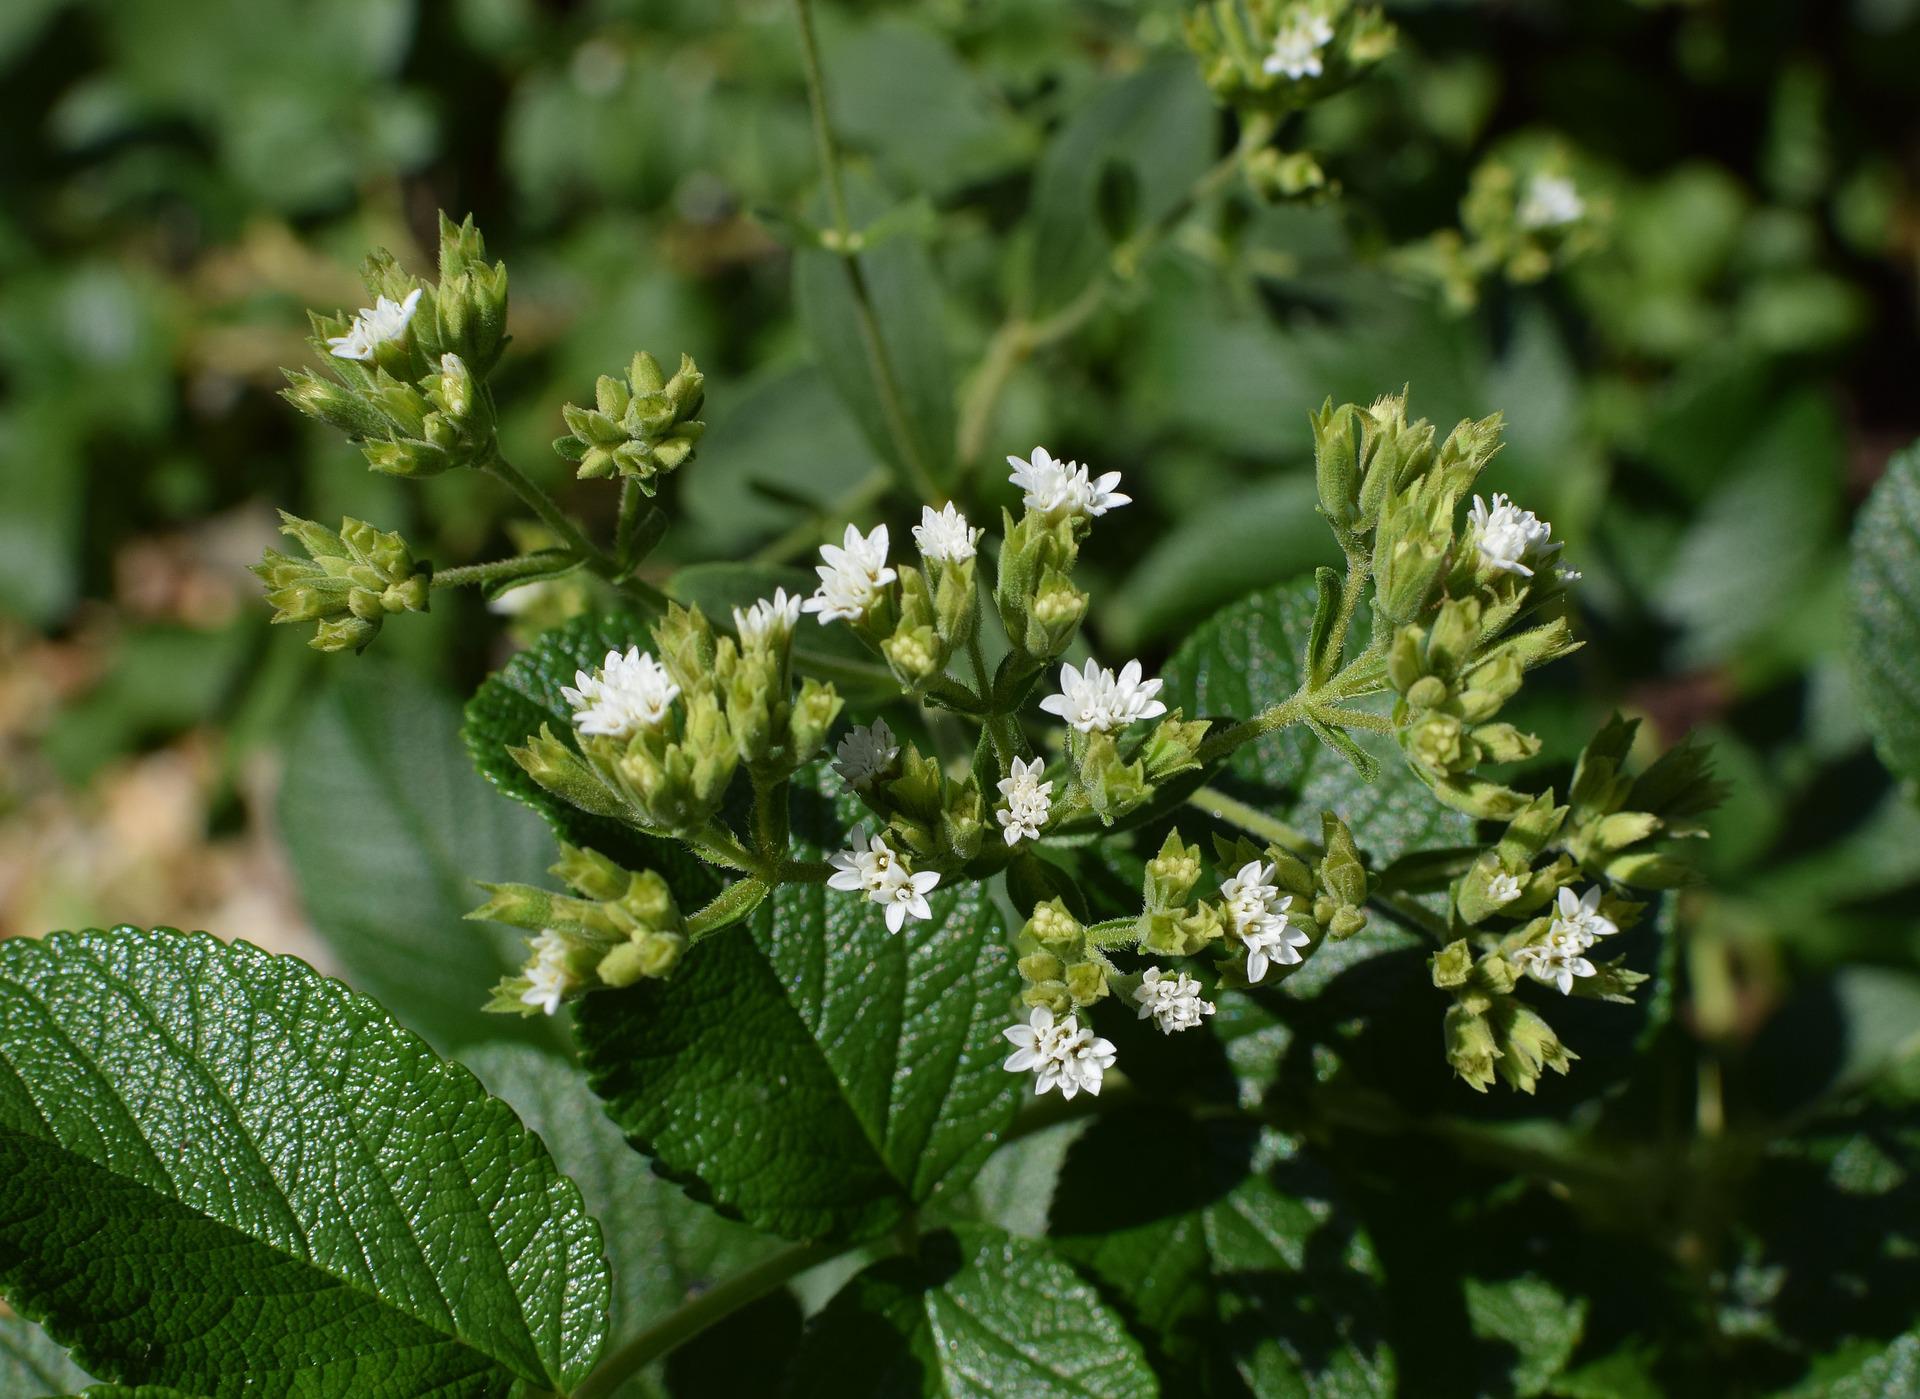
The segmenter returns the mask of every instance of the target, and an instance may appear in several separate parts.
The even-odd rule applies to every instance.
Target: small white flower
[[[1550,931],[1565,932],[1583,939],[1579,950],[1585,950],[1596,939],[1610,936],[1618,932],[1618,926],[1598,911],[1602,890],[1596,885],[1589,888],[1584,896],[1576,897],[1569,886],[1558,890],[1555,916]]]
[[[1150,967],[1143,975],[1142,982],[1132,995],[1140,1007],[1137,1019],[1153,1017],[1162,1034],[1169,1034],[1198,1026],[1203,1017],[1214,1014],[1217,1007],[1201,998],[1199,983],[1183,971],[1168,979],[1159,967]]]
[[[867,841],[866,847],[862,849],[862,836],[856,832],[850,849],[833,854],[828,861],[836,872],[827,881],[830,888],[843,891],[865,893],[871,896],[885,890],[902,877],[899,858],[886,843],[883,832],[875,832]]]
[[[530,986],[519,996],[522,1002],[549,1015],[556,1014],[566,994],[575,988],[576,982],[567,964],[568,945],[556,934],[549,930],[539,934],[530,945],[535,956],[524,971]]]
[[[1488,881],[1486,895],[1490,903],[1502,906],[1519,898],[1523,890],[1522,885],[1518,878],[1511,874],[1503,872],[1495,875]]]
[[[899,933],[908,918],[923,922],[932,916],[926,896],[940,881],[941,876],[935,871],[906,872],[903,866],[896,866],[900,871],[899,876],[885,888],[873,891],[869,896],[871,901],[884,905],[886,925],[891,933]]]
[[[1081,1027],[1072,1013],[1058,1022],[1049,1007],[1034,1007],[1026,1024],[1017,1024],[1002,1030],[1003,1037],[1016,1046],[1002,1066],[1009,1072],[1035,1072],[1035,1092],[1043,1094],[1058,1086],[1064,1099],[1071,1099],[1082,1091],[1098,1096],[1104,1072],[1115,1062],[1115,1048],[1110,1042]]]
[[[1139,661],[1129,661],[1117,676],[1090,658],[1078,673],[1069,664],[1062,667],[1059,693],[1041,700],[1041,710],[1055,714],[1080,732],[1109,732],[1138,720],[1155,718],[1166,713],[1166,705],[1155,697],[1164,683],[1159,679],[1143,680]]]
[[[1104,1072],[1114,1065],[1117,1055],[1115,1046],[1108,1040],[1094,1036],[1090,1029],[1081,1028],[1070,1039],[1066,1055],[1060,1067],[1059,1081],[1062,1098],[1071,1100],[1080,1090],[1097,1097],[1101,1090]]]
[[[1551,525],[1529,511],[1521,510],[1505,494],[1494,494],[1491,508],[1476,494],[1469,517],[1479,555],[1494,569],[1532,578],[1534,569],[1525,561],[1545,559],[1558,551],[1561,545],[1551,542]]]
[[[861,621],[879,598],[881,588],[897,579],[896,571],[887,564],[888,530],[883,523],[865,537],[851,524],[846,527],[842,545],[823,545],[820,551],[823,563],[815,568],[821,581],[819,589],[802,604],[802,610],[818,614],[822,626],[834,620]]]
[[[1531,176],[1517,211],[1517,219],[1523,228],[1536,231],[1573,223],[1583,216],[1586,206],[1573,181],[1562,175],[1542,173]]]
[[[923,506],[921,523],[912,528],[915,542],[925,561],[956,563],[974,559],[982,530],[970,526],[966,518],[950,501],[938,513],[929,506]]]
[[[562,695],[573,708],[574,723],[583,734],[627,738],[642,729],[658,728],[667,718],[671,704],[681,692],[664,667],[635,645],[624,653],[609,651],[602,666],[592,674],[577,670],[574,687],[562,687]]]
[[[359,361],[371,361],[379,345],[397,339],[406,332],[422,293],[420,288],[414,288],[399,303],[380,295],[373,307],[359,310],[345,335],[326,339],[333,357]]]
[[[893,734],[883,719],[876,719],[872,726],[855,726],[837,745],[833,769],[846,781],[857,788],[864,788],[891,770],[900,750]]]
[[[1556,985],[1563,995],[1570,994],[1575,979],[1594,976],[1597,969],[1583,954],[1586,946],[1569,934],[1550,932],[1545,942],[1522,948],[1512,959],[1529,975],[1541,982]]]
[[[1293,927],[1290,920],[1291,895],[1281,895],[1273,882],[1276,872],[1274,864],[1257,861],[1246,862],[1235,875],[1222,882],[1220,889],[1231,930],[1247,947],[1247,976],[1250,983],[1262,980],[1271,964],[1290,965],[1303,961],[1303,949],[1312,940],[1304,930]]]
[[[1023,504],[1052,521],[1070,514],[1096,518],[1111,509],[1131,503],[1131,497],[1116,491],[1122,474],[1110,471],[1094,479],[1084,465],[1056,460],[1044,447],[1036,447],[1028,460],[1009,455],[1007,461],[1013,469],[1008,479],[1023,490]]]
[[[1321,50],[1333,38],[1333,29],[1325,17],[1313,13],[1297,13],[1278,30],[1270,55],[1263,62],[1263,70],[1270,75],[1283,75],[1291,80],[1322,76],[1324,69]]]
[[[743,647],[751,645],[777,645],[790,634],[800,615],[802,600],[798,595],[789,595],[784,588],[777,588],[773,597],[760,599],[744,610],[735,607],[732,614],[738,639]]]
[[[1016,757],[1012,760],[1010,776],[999,781],[997,786],[1007,803],[995,814],[1007,845],[1013,846],[1023,839],[1036,839],[1049,816],[1051,783],[1039,781],[1045,765],[1039,759],[1025,760]]]

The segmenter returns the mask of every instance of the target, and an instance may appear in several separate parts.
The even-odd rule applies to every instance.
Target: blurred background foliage
[[[1920,819],[1875,757],[1850,686],[1845,625],[1848,522],[1895,450],[1920,434],[1915,268],[1920,265],[1920,4],[1913,0],[1583,0],[1388,4],[1403,45],[1378,74],[1309,113],[1307,134],[1339,197],[1276,207],[1232,186],[1204,203],[1070,334],[997,372],[978,369],[1011,310],[1042,318],[1070,306],[1125,225],[1164,215],[1233,141],[1179,41],[1179,6],[1162,0],[936,0],[828,5],[820,17],[836,127],[871,212],[922,199],[911,232],[872,255],[927,338],[914,424],[995,500],[1001,455],[1039,443],[1125,476],[1139,506],[1104,521],[1091,551],[1095,649],[1157,660],[1219,605],[1326,561],[1331,542],[1312,512],[1310,408],[1412,385],[1414,410],[1441,423],[1504,409],[1509,443],[1486,480],[1553,520],[1578,568],[1589,647],[1528,688],[1523,723],[1569,754],[1612,707],[1643,715],[1650,749],[1694,732],[1713,740],[1734,791],[1703,854],[1709,878],[1674,901],[1682,1034],[1705,1077],[1676,1091],[1705,1126],[1748,1112],[1791,1119],[1821,1087],[1861,1085],[1920,1035]],[[388,628],[367,658],[324,658],[270,628],[244,566],[271,540],[274,507],[395,527],[442,567],[494,556],[525,522],[493,482],[461,472],[404,489],[277,401],[281,366],[305,363],[305,309],[360,306],[357,261],[373,244],[426,271],[437,209],[473,214],[513,273],[513,345],[497,378],[507,455],[605,527],[613,500],[552,456],[560,409],[638,350],[693,353],[709,377],[706,442],[663,492],[675,525],[647,568],[658,582],[696,561],[800,562],[832,520],[878,510],[889,479],[857,398],[840,392],[780,217],[808,210],[818,182],[790,13],[770,0],[15,0],[0,9],[0,933],[128,920],[206,926],[331,960],[404,924],[391,980],[430,978],[477,873],[537,872],[545,839],[483,802],[453,742],[455,704],[541,615],[493,616],[463,593]],[[1555,277],[1455,305],[1416,275],[1424,240],[1455,225],[1471,171],[1492,151],[1553,134],[1614,209],[1608,246]],[[1755,1222],[1725,1306],[1756,1288],[1785,1306],[1767,1251],[1796,1228],[1791,1190],[1881,1192],[1845,1135],[1779,1162],[1779,1226]],[[359,898],[323,872],[327,843],[364,849],[366,822],[416,838],[423,855]],[[467,1015],[465,991],[413,1013],[443,1041],[514,1031]],[[398,698],[431,758],[376,726]]]

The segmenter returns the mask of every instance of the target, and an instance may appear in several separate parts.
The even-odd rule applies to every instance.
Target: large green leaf
[[[587,1373],[604,1339],[610,1287],[597,1228],[538,1140],[464,1070],[439,1058],[369,1001],[296,960],[199,934],[124,929],[0,943],[0,1228],[0,1291],[72,1348],[80,1364],[123,1383],[168,1384],[216,1397],[271,1388],[304,1395],[489,1395],[568,1388]]]
[[[820,365],[880,458],[901,467],[903,453],[911,456],[936,483],[946,479],[955,443],[954,381],[946,341],[941,291],[929,250],[914,236],[893,237],[852,258],[863,282],[879,345],[871,345],[862,323],[850,259],[815,247],[797,250],[792,258],[795,307]],[[861,226],[885,213],[884,200],[856,183],[850,191],[851,218]],[[804,450],[792,458],[789,470],[796,475],[809,471]]]
[[[462,919],[481,900],[475,879],[541,881],[553,845],[537,820],[486,790],[460,755],[458,706],[451,697],[399,668],[362,660],[334,680],[287,746],[287,769],[279,813],[305,910],[356,985],[381,999],[398,1018],[443,1049],[507,1034],[553,1041],[551,1023],[482,1014],[490,989],[526,957],[521,934]]]
[[[544,1142],[562,1171],[579,1187],[606,1240],[613,1276],[612,1336],[628,1336],[769,1253],[777,1244],[693,1201],[651,1171],[645,1159],[631,1149],[588,1088],[581,1072],[555,1058],[521,1046],[500,1044],[481,1047],[465,1061],[493,1093],[507,1101]],[[642,1377],[641,1393],[659,1394],[666,1391],[657,1366]]]
[[[797,1238],[877,1234],[920,1205],[964,1187],[1015,1110],[1019,1084],[1001,1069],[1000,1029],[1012,1020],[1018,983],[997,910],[976,884],[933,892],[931,919],[890,934],[876,904],[817,885],[782,886],[743,924],[691,949],[672,980],[588,996],[577,1017],[584,1058],[611,1115],[661,1169],[719,1207],[761,1228]],[[794,828],[803,850],[842,845],[856,813],[796,784]]]
[[[574,682],[576,672],[600,666],[609,651],[651,645],[646,620],[633,613],[613,612],[580,617],[542,635],[533,647],[487,678],[466,706],[462,736],[478,771],[501,791],[539,812],[561,839],[596,850],[633,869],[653,868],[666,877],[682,900],[696,905],[717,888],[717,880],[678,844],[651,838],[616,820],[587,814],[546,792],[515,763],[507,750],[538,733],[543,723],[565,741],[575,736],[570,708],[560,691]],[[472,877],[496,878],[476,869]]]
[[[1271,816],[1317,835],[1319,812],[1330,809],[1346,821],[1375,868],[1412,849],[1472,843],[1470,819],[1441,805],[1413,774],[1390,739],[1359,733],[1354,738],[1380,759],[1380,774],[1372,784],[1364,783],[1350,763],[1324,746],[1302,727],[1266,736],[1237,750],[1213,784]],[[1183,706],[1189,716],[1246,718],[1292,694],[1299,684],[1305,647],[1314,612],[1313,582],[1303,579],[1253,595],[1222,610],[1187,638],[1163,671],[1167,704]]]
[[[1145,1399],[1160,1392],[1139,1348],[1114,1312],[1042,1242],[1018,1239],[983,1226],[967,1226],[920,1240],[918,1258],[882,1261],[854,1278],[809,1327],[789,1390],[794,1399],[1002,1399]]]
[[[24,1319],[0,1313],[0,1394],[12,1399],[42,1399],[79,1390],[90,1382],[88,1377],[42,1329]]]
[[[1147,1347],[1173,1393],[1235,1393],[1242,1384],[1256,1396],[1356,1396],[1392,1393],[1396,1365],[1383,1337],[1384,1299],[1371,1246],[1328,1175],[1290,1137],[1232,1127],[1203,1128],[1176,1112],[1136,1109],[1101,1119],[1071,1148],[1055,1194],[1051,1227],[1057,1247],[1093,1277]]]
[[[1047,312],[1070,302],[1099,271],[1118,233],[1121,237],[1172,212],[1213,158],[1219,117],[1188,56],[1170,54],[1133,74],[1113,80],[1076,110],[1049,144],[1037,167],[1031,201],[1032,245],[1031,284],[1035,311]],[[1117,228],[1099,215],[1103,191],[1119,186],[1129,190],[1130,226]]]
[[[1896,456],[1859,517],[1853,536],[1852,585],[1855,636],[1852,650],[1860,702],[1887,766],[1908,779],[1920,778],[1920,448],[1917,444]]]

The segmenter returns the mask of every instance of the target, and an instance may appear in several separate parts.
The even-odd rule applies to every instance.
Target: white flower
[[[420,288],[414,288],[399,303],[380,295],[373,307],[359,310],[344,336],[328,337],[327,343],[333,357],[359,361],[372,360],[378,345],[397,339],[405,333],[422,294]]]
[[[896,865],[900,875],[885,888],[871,892],[869,899],[884,906],[886,924],[890,932],[899,933],[908,917],[921,922],[932,917],[926,896],[940,881],[941,876],[935,871],[907,872],[903,866]]]
[[[732,613],[737,636],[742,646],[778,644],[790,633],[800,614],[802,601],[797,595],[789,595],[784,588],[777,588],[773,597],[760,599],[744,610],[735,607]]]
[[[1174,978],[1166,978],[1159,967],[1150,967],[1143,975],[1142,982],[1132,995],[1140,1007],[1138,1019],[1153,1017],[1163,1035],[1198,1026],[1203,1017],[1216,1013],[1214,1004],[1201,999],[1199,983],[1182,971]]]
[[[963,562],[975,558],[977,543],[984,531],[970,526],[966,518],[950,501],[941,511],[936,512],[929,506],[923,506],[921,523],[912,530],[917,547],[928,562]]]
[[[1079,1025],[1073,1014],[1057,1022],[1052,1011],[1043,1005],[1033,1009],[1027,1023],[1007,1027],[1001,1034],[1016,1047],[1003,1066],[1009,1072],[1033,1071],[1036,1075],[1035,1092],[1043,1094],[1058,1086],[1064,1099],[1071,1099],[1083,1090],[1097,1097],[1105,1070],[1113,1065],[1116,1056],[1113,1044]]]
[[[1121,479],[1120,472],[1109,472],[1093,479],[1086,467],[1074,462],[1062,462],[1052,457],[1044,447],[1036,447],[1028,460],[1009,455],[1006,460],[1013,469],[1008,480],[1023,489],[1023,504],[1052,521],[1070,514],[1097,518],[1111,509],[1131,503],[1131,498],[1115,490]]]
[[[900,750],[893,734],[883,719],[876,719],[872,726],[854,726],[837,746],[833,769],[846,781],[857,788],[863,788],[892,769]]]
[[[888,531],[884,523],[863,537],[854,525],[847,525],[841,546],[823,545],[820,551],[823,563],[815,567],[821,582],[818,591],[801,605],[804,611],[818,613],[822,625],[834,620],[861,621],[879,597],[880,589],[897,578],[896,571],[887,565]]]
[[[871,896],[888,888],[902,876],[899,858],[886,843],[883,832],[874,832],[863,850],[861,834],[856,833],[850,849],[831,855],[829,862],[836,872],[828,878],[828,886],[837,890],[866,893]]]
[[[1551,542],[1551,526],[1529,511],[1521,510],[1504,494],[1494,494],[1491,508],[1476,494],[1469,517],[1478,551],[1484,560],[1495,569],[1527,577],[1533,576],[1534,570],[1525,561],[1543,559],[1557,552],[1561,545]]]
[[[1025,760],[1016,757],[1012,760],[1010,776],[999,781],[997,786],[1007,803],[995,815],[1002,828],[1005,841],[1010,847],[1023,839],[1037,839],[1041,827],[1049,819],[1051,783],[1039,781],[1044,765],[1039,759]]]
[[[1303,949],[1311,940],[1306,931],[1293,927],[1290,920],[1291,895],[1281,895],[1274,883],[1275,865],[1255,860],[1247,863],[1219,886],[1231,930],[1247,948],[1247,976],[1250,983],[1262,980],[1271,964],[1290,965],[1303,961]]]
[[[601,668],[592,674],[577,670],[574,687],[562,687],[562,695],[574,709],[574,723],[583,734],[627,738],[642,729],[656,728],[666,719],[672,702],[681,692],[664,667],[635,645],[624,653],[609,651]]]
[[[531,944],[534,957],[524,971],[530,986],[519,996],[522,1002],[549,1015],[557,1013],[563,998],[577,984],[567,964],[568,945],[556,934],[549,930],[540,933]]]
[[[1517,877],[1511,874],[1503,872],[1493,876],[1488,882],[1486,893],[1488,901],[1496,905],[1505,905],[1520,897],[1523,890],[1521,883]]]
[[[1587,208],[1573,181],[1562,175],[1541,173],[1530,177],[1517,211],[1517,219],[1523,228],[1535,231],[1569,224],[1581,218]]]
[[[1137,660],[1127,662],[1118,676],[1089,659],[1078,673],[1069,664],[1062,667],[1060,692],[1042,700],[1040,709],[1055,714],[1080,732],[1109,732],[1138,720],[1155,718],[1166,713],[1166,705],[1155,697],[1164,683],[1160,679],[1142,680],[1142,667]]]
[[[1320,50],[1333,38],[1333,29],[1325,17],[1313,13],[1298,13],[1279,29],[1270,54],[1263,62],[1263,70],[1270,75],[1282,75],[1292,80],[1321,76],[1324,69]]]
[[[1551,929],[1577,935],[1581,940],[1580,950],[1585,950],[1596,939],[1613,935],[1618,931],[1618,926],[1599,912],[1601,889],[1597,884],[1589,888],[1584,896],[1576,897],[1569,886],[1558,890],[1556,910]]]
[[[1583,954],[1589,944],[1576,935],[1559,929],[1557,923],[1542,943],[1531,945],[1514,954],[1512,960],[1537,981],[1556,985],[1563,994],[1570,994],[1575,978],[1594,976],[1597,969]]]

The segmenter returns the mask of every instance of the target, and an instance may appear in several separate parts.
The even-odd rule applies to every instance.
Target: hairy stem
[[[769,884],[760,878],[748,878],[731,884],[710,902],[685,920],[689,947],[732,925],[752,912],[771,892]]]
[[[512,558],[437,570],[432,574],[430,586],[434,588],[469,586],[487,587],[500,582],[523,576],[545,573],[574,561],[574,556],[568,550],[545,550]]]
[[[572,1399],[605,1399],[639,1371],[716,1323],[806,1271],[846,1252],[846,1245],[822,1242],[797,1243],[726,1279],[672,1311],[614,1350],[573,1392]]]
[[[590,540],[571,517],[562,510],[549,493],[535,483],[496,451],[483,469],[508,486],[563,542],[563,547],[593,573],[611,583],[655,613],[664,609],[667,599],[658,589],[638,579],[623,577],[614,560]]]
[[[809,97],[815,141],[837,238],[837,249],[849,278],[857,326],[886,423],[908,486],[930,505],[942,499],[937,483],[912,434],[909,419],[889,360],[853,237],[842,172],[829,121],[824,74],[821,65],[810,0],[793,0]]]

